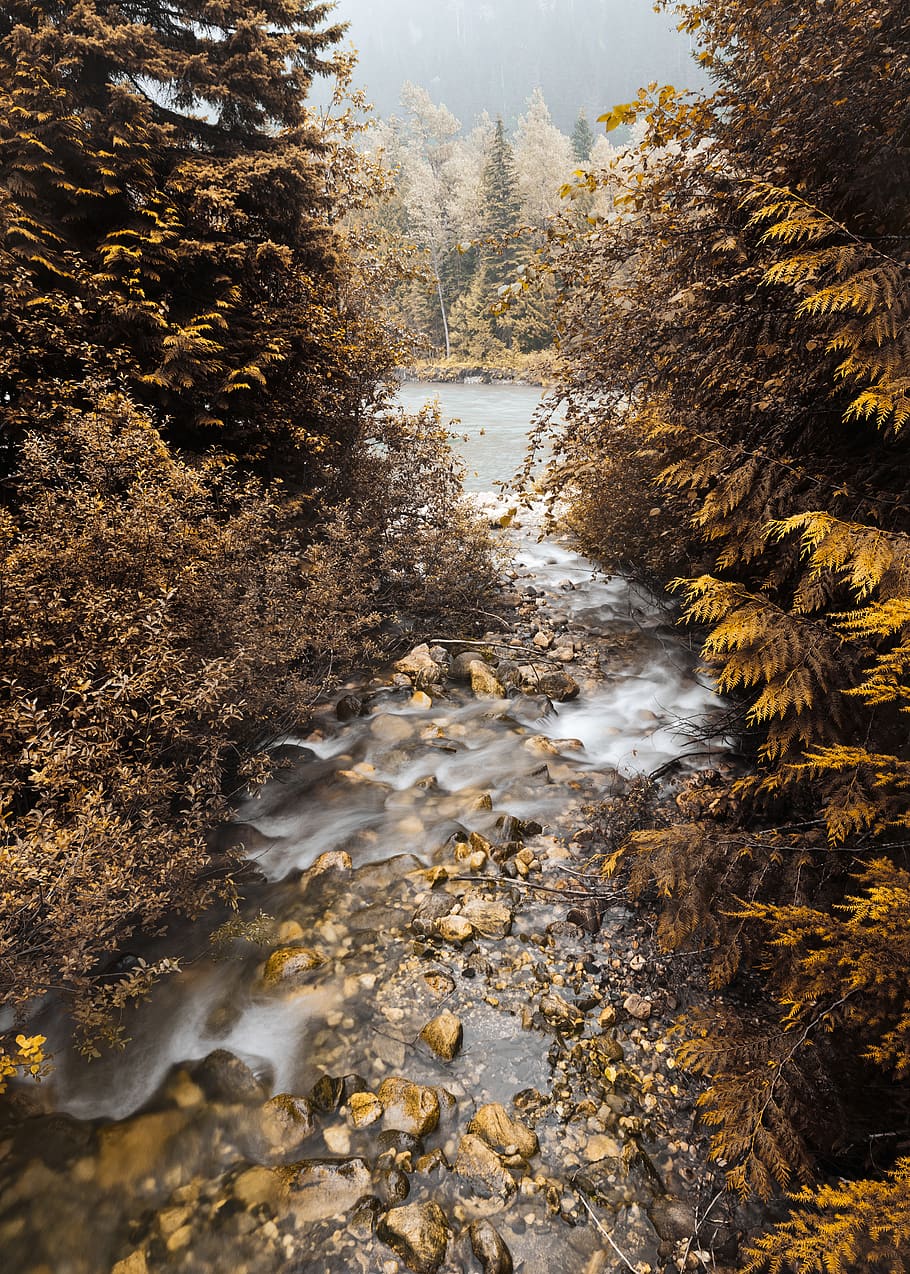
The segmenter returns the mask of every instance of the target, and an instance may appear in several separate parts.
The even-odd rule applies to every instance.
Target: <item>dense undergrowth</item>
[[[744,778],[709,777],[679,796],[672,820],[634,831],[611,864],[625,863],[634,891],[658,902],[664,946],[705,951],[717,1007],[689,1019],[681,1060],[708,1081],[701,1112],[713,1131],[713,1154],[742,1194],[793,1190],[793,1215],[754,1247],[750,1270],[906,1270],[910,1256],[907,1201],[910,1140],[910,838],[908,712],[910,705],[910,443],[910,28],[902,2],[746,3],[741,0],[692,0],[677,7],[714,79],[714,95],[695,99],[656,87],[612,112],[610,124],[637,118],[647,126],[636,171],[617,167],[581,184],[612,191],[615,210],[579,234],[569,223],[552,235],[551,267],[562,276],[561,331],[571,409],[551,479],[555,492],[572,494],[575,525],[599,556],[676,590],[685,618],[702,633],[705,663],[734,705],[738,735],[755,764]],[[763,1013],[745,1017],[721,991],[747,974],[758,974],[776,1011],[773,1030]]]
[[[231,861],[210,853],[210,832],[230,814],[232,798],[269,774],[268,743],[299,722],[339,675],[389,650],[402,626],[455,614],[467,626],[496,575],[489,539],[469,516],[446,434],[432,412],[410,419],[391,407],[397,364],[408,347],[380,303],[398,268],[369,235],[365,210],[385,193],[384,175],[357,155],[355,115],[342,100],[350,62],[331,53],[341,30],[326,26],[330,6],[302,1],[246,6],[110,4],[99,0],[75,6],[12,3],[0,20],[0,770],[0,1003],[21,1007],[49,988],[69,995],[85,1029],[100,1028],[104,1011],[145,990],[156,969],[112,983],[97,974],[133,931],[154,932],[175,910],[190,915],[230,889]],[[41,1068],[41,1043],[12,1030],[0,1042],[0,1075]],[[341,86],[331,113],[310,114],[304,101],[312,75],[334,70]]]

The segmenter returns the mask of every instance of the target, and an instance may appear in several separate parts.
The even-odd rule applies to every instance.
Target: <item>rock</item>
[[[509,1155],[517,1152],[523,1159],[528,1159],[538,1152],[539,1144],[536,1134],[524,1124],[512,1118],[500,1103],[489,1103],[480,1107],[468,1125],[468,1132],[480,1137],[493,1149],[503,1154]]]
[[[262,1108],[262,1127],[263,1133],[270,1146],[277,1150],[287,1152],[297,1149],[314,1131],[314,1120],[311,1105],[305,1098],[295,1097],[289,1094],[279,1094],[269,1100]]]
[[[461,1138],[453,1171],[467,1182],[477,1195],[483,1198],[497,1198],[508,1201],[515,1195],[517,1188],[515,1182],[498,1157],[481,1138],[470,1133]]]
[[[396,670],[410,677],[415,686],[419,689],[445,681],[446,671],[442,664],[433,659],[428,645],[424,643],[414,648],[403,658],[395,664]]]
[[[461,907],[461,918],[469,922],[472,928],[485,937],[500,938],[508,936],[511,932],[513,916],[510,910],[504,903],[475,896],[466,898]]]
[[[301,891],[305,891],[319,879],[329,874],[335,874],[350,873],[353,869],[351,856],[346,851],[334,850],[320,854],[309,868],[302,875],[299,884]]]
[[[565,702],[573,700],[578,697],[580,690],[578,683],[567,673],[561,670],[553,670],[541,674],[536,683],[536,690],[556,702]]]
[[[552,646],[554,638],[553,634],[544,630],[540,630],[534,636],[531,643],[537,648],[541,650],[547,650]]]
[[[473,929],[471,923],[463,915],[449,914],[435,921],[434,930],[444,941],[461,944],[469,940],[473,935]]]
[[[521,688],[522,682],[521,672],[518,663],[512,660],[505,659],[498,662],[495,669],[497,677],[504,686],[508,687]]]
[[[562,663],[573,662],[576,656],[576,652],[573,643],[560,646],[553,650],[552,654],[555,659]]]
[[[439,1121],[440,1109],[438,1095],[431,1089],[422,1087],[400,1077],[391,1077],[383,1081],[377,1094],[383,1107],[385,1127],[397,1129],[422,1137],[435,1129]]]
[[[382,1211],[382,1205],[380,1200],[373,1196],[367,1196],[359,1201],[350,1215],[349,1222],[349,1227],[354,1235],[362,1241],[368,1240],[376,1230],[379,1217]]]
[[[323,1139],[327,1148],[331,1154],[344,1157],[350,1153],[351,1145],[351,1138],[349,1129],[342,1126],[331,1126],[323,1131]]]
[[[424,981],[432,993],[439,999],[443,999],[452,993],[455,988],[455,981],[447,974],[432,970],[424,975]]]
[[[268,958],[263,973],[263,984],[268,987],[280,986],[291,987],[300,985],[310,980],[310,975],[326,963],[325,958],[319,953],[307,947],[294,946],[276,949]]]
[[[485,664],[475,663],[472,668],[471,675],[471,688],[476,698],[502,699],[506,697],[505,689],[492,670]]]
[[[432,1151],[419,1157],[414,1165],[414,1171],[420,1175],[429,1176],[435,1174],[444,1175],[451,1169],[442,1150],[437,1148]]]
[[[584,1149],[585,1158],[590,1162],[594,1162],[609,1158],[618,1159],[622,1153],[622,1148],[619,1142],[613,1137],[598,1134],[591,1137]]]
[[[345,694],[335,703],[335,712],[338,719],[344,723],[363,714],[363,700],[353,694]]]
[[[471,1223],[469,1230],[471,1246],[484,1274],[513,1274],[513,1265],[511,1254],[498,1232],[488,1220],[478,1220]]]
[[[452,905],[452,897],[446,894],[437,892],[432,894],[418,909],[411,920],[411,927],[419,936],[429,937],[435,930],[436,921],[450,913]]]
[[[360,1198],[371,1191],[372,1179],[369,1167],[363,1159],[355,1158],[339,1162],[335,1160],[308,1160],[294,1165],[292,1170],[283,1170],[289,1191],[289,1202],[299,1221],[315,1221],[343,1215],[355,1205]]]
[[[636,993],[631,993],[623,1002],[623,1008],[629,1015],[638,1020],[645,1021],[649,1019],[653,1010],[652,1002],[642,997]]]
[[[137,1249],[125,1258],[117,1262],[111,1269],[110,1274],[147,1274],[148,1267],[145,1252],[141,1249]]]
[[[558,993],[551,991],[542,996],[539,1003],[540,1010],[547,1019],[562,1029],[574,1030],[579,1028],[583,1022],[583,1015],[573,1006],[567,1003]]]
[[[524,749],[536,755],[557,756],[567,752],[579,752],[584,751],[584,744],[579,740],[574,738],[554,739],[541,735],[534,735],[525,739],[521,745]]]
[[[450,673],[453,679],[463,683],[470,683],[474,666],[478,665],[483,669],[486,665],[485,661],[477,651],[467,651],[456,656],[451,665]]]
[[[656,1199],[649,1209],[649,1217],[659,1237],[666,1240],[677,1241],[695,1236],[699,1228],[697,1217],[693,1208],[685,1202],[669,1199]]]
[[[392,1207],[401,1203],[407,1198],[410,1192],[410,1184],[406,1173],[395,1167],[378,1173],[378,1187],[380,1195],[388,1206]]]
[[[602,1030],[606,1030],[616,1022],[616,1011],[613,1005],[606,1005],[599,1014],[598,1019],[598,1024]]]
[[[342,1102],[344,1094],[344,1078],[326,1075],[322,1075],[315,1083],[310,1093],[310,1100],[315,1108],[326,1113],[334,1112]]]
[[[277,931],[277,939],[283,945],[290,945],[300,943],[304,939],[305,935],[303,928],[297,921],[289,920],[281,923]]]
[[[395,1128],[388,1128],[379,1133],[378,1140],[380,1151],[384,1153],[390,1151],[396,1156],[409,1155],[413,1159],[419,1156],[422,1151],[422,1145],[420,1137],[412,1133]]]
[[[363,1128],[371,1126],[380,1120],[383,1115],[383,1106],[377,1095],[370,1092],[359,1092],[351,1095],[349,1102],[350,1120],[355,1128]]]
[[[433,702],[432,698],[420,689],[413,694],[409,702],[412,707],[421,710],[427,710],[431,708]]]
[[[420,1033],[421,1038],[436,1055],[446,1061],[452,1061],[461,1048],[463,1036],[463,1028],[460,1019],[448,1010],[444,1011],[424,1026]]]
[[[249,1066],[227,1050],[219,1049],[209,1054],[192,1069],[192,1078],[210,1101],[233,1103],[261,1101],[267,1096],[268,1086],[255,1075]]]
[[[449,1238],[449,1228],[441,1208],[434,1201],[392,1208],[380,1222],[378,1228],[378,1236],[400,1256],[408,1268],[416,1274],[435,1274],[444,1261]]]

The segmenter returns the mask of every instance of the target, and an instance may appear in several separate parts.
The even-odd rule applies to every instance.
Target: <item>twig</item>
[[[447,878],[452,881],[470,883],[477,885],[481,883],[503,888],[523,888],[554,895],[567,900],[581,899],[586,900],[591,896],[589,892],[577,890],[562,890],[548,887],[519,879],[510,878],[503,880],[494,877],[476,876],[454,876]]]
[[[628,1270],[635,1274],[639,1272],[617,1245],[610,1234],[602,1224],[582,1192],[577,1189],[573,1182],[572,1187],[576,1194],[591,1217],[598,1231],[607,1241]]]

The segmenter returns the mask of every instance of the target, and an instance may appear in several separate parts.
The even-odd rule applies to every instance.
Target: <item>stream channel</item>
[[[127,1048],[88,1063],[75,1053],[58,1023],[37,1021],[56,1060],[52,1076],[6,1101],[0,1128],[0,1269],[6,1274],[233,1274],[464,1271],[583,1274],[724,1266],[721,1230],[707,1237],[698,1222],[716,1189],[692,1130],[692,1092],[675,1071],[665,1033],[680,998],[645,924],[616,897],[602,905],[602,926],[586,924],[576,873],[586,871],[586,847],[572,838],[589,803],[622,793],[637,773],[654,771],[692,748],[679,725],[718,704],[655,603],[620,578],[605,578],[560,534],[539,541],[535,515],[522,513],[507,531],[515,556],[503,593],[505,621],[488,635],[481,675],[451,666],[452,644],[418,652],[411,673],[392,670],[347,690],[363,703],[363,716],[324,705],[307,736],[284,745],[289,762],[260,797],[239,810],[236,833],[252,860],[238,919],[223,911],[174,930],[145,956],[180,955],[182,968],[127,1018]],[[412,408],[438,393],[444,415],[461,419],[470,491],[493,513],[502,500],[482,495],[519,465],[538,390],[514,385],[403,386],[402,400]]]

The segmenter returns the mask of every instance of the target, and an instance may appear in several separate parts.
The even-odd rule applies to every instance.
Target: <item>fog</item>
[[[380,116],[396,112],[402,83],[407,79],[424,86],[467,124],[482,110],[501,116],[511,128],[535,86],[542,89],[557,125],[569,132],[581,108],[593,119],[614,103],[631,99],[640,85],[653,80],[686,88],[704,84],[703,74],[690,57],[689,38],[677,32],[673,14],[655,14],[650,0],[434,0],[339,0],[333,18],[350,22],[347,39],[360,51],[358,84],[364,87]]]

